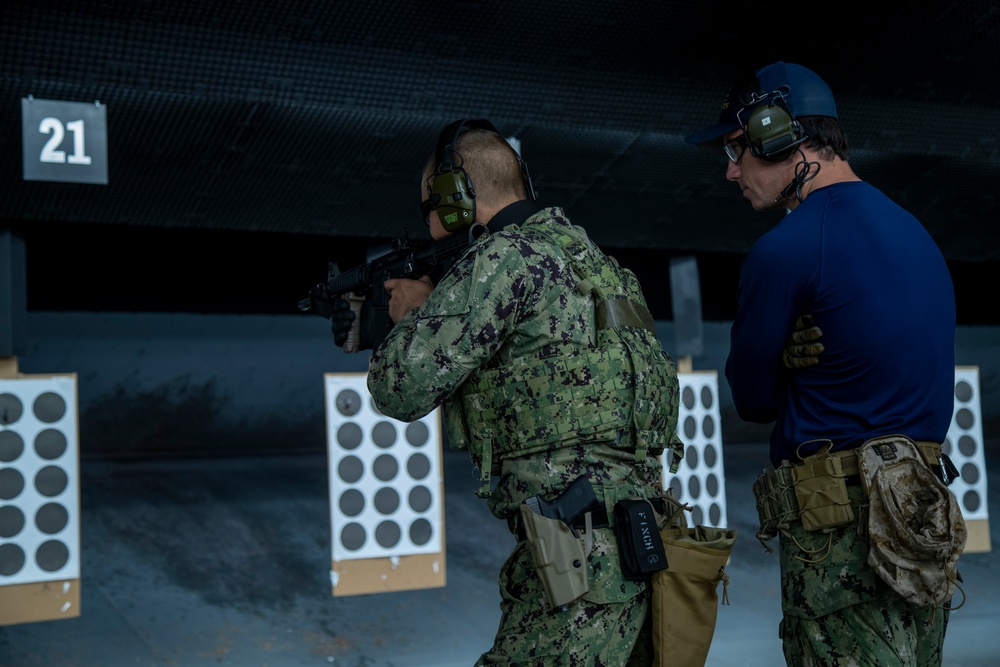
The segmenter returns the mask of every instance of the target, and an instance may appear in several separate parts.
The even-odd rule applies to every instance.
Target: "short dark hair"
[[[848,144],[847,139],[837,119],[823,116],[806,116],[796,118],[809,138],[804,144],[808,147],[817,151],[822,158],[831,159],[834,154],[843,160],[848,162]]]

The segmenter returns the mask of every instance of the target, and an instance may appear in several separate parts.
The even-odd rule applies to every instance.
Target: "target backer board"
[[[0,626],[80,616],[80,518],[77,387],[77,375],[18,375],[7,358],[0,373]]]
[[[331,560],[332,595],[338,596],[440,587],[445,586],[444,500],[441,427],[438,410],[421,419],[408,424],[382,415],[375,406],[367,389],[367,373],[329,373],[324,376],[325,384],[332,547]]]

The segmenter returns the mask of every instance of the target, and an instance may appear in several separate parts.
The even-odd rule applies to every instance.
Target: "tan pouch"
[[[660,531],[667,560],[667,568],[652,574],[652,617],[653,625],[654,667],[680,666],[697,667],[705,664],[716,626],[719,605],[718,584],[723,583],[723,604],[728,604],[727,594],[728,576],[724,571],[737,537],[737,531],[733,529],[700,526],[688,527],[683,512],[691,509],[669,496],[665,496],[666,511],[673,514]]]
[[[756,535],[764,548],[769,552],[774,551],[765,543],[781,531],[788,529],[791,522],[798,518],[799,510],[791,472],[792,467],[786,460],[778,469],[765,469],[755,481],[752,488],[758,514],[760,527]]]
[[[846,525],[854,520],[854,513],[851,507],[840,457],[832,456],[829,451],[831,444],[827,444],[817,453],[804,458],[801,463],[792,467],[792,476],[801,519],[804,529],[811,531],[818,531]]]
[[[883,580],[906,600],[915,606],[942,605],[951,599],[958,581],[957,562],[965,547],[968,533],[957,499],[926,464],[914,442],[903,435],[888,435],[867,440],[857,451],[862,480],[869,497],[867,529],[870,547],[867,561]]]

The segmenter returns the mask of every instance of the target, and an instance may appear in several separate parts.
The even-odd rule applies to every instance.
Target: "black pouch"
[[[614,530],[619,548],[621,565],[625,578],[635,581],[648,580],[654,572],[666,569],[668,565],[654,510],[649,501],[642,499],[624,499],[616,503],[614,507],[615,526]]]

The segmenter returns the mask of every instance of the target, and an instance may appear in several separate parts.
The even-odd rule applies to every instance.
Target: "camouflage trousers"
[[[607,571],[596,575],[605,582],[599,589],[622,591],[621,596],[593,591],[562,609],[551,609],[546,600],[543,585],[535,570],[527,542],[521,541],[502,567],[499,580],[502,617],[492,648],[476,661],[476,667],[648,667],[653,660],[650,586],[623,581],[616,587],[611,579],[621,576],[619,567],[605,559],[597,559],[597,569],[613,567],[616,571],[610,579]],[[612,532],[606,528],[595,531],[597,541],[614,540]]]
[[[780,535],[780,559],[783,620],[779,632],[787,665],[797,667],[936,667],[941,666],[943,642],[949,611],[946,607],[912,606],[884,583],[867,563],[868,544],[865,533],[859,534],[857,518],[862,512],[863,491],[860,486],[850,486],[848,490],[856,518],[854,522],[828,533],[804,530],[799,521],[794,521],[789,529]]]

